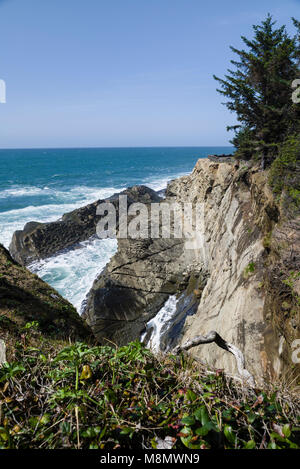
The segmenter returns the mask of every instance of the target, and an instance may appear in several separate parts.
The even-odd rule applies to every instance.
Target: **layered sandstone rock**
[[[137,240],[123,239],[118,241],[118,252],[95,281],[91,290],[88,295],[83,316],[92,327],[97,338],[103,342],[106,338],[118,344],[125,344],[129,341],[138,339],[148,320],[155,315],[169,297],[169,295],[187,290],[193,294],[203,276],[200,267],[188,262],[184,252],[184,244],[182,240],[168,239],[153,239]],[[195,300],[196,295],[192,294],[191,303]],[[196,278],[193,272],[197,270]]]

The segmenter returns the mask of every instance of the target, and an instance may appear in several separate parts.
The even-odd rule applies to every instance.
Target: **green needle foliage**
[[[102,449],[109,450],[118,448],[135,449],[155,448],[167,438],[170,449],[211,449],[299,448],[299,398],[275,389],[269,391],[244,387],[236,381],[225,376],[221,370],[209,371],[184,356],[172,356],[156,357],[138,341],[116,349],[107,346],[91,347],[83,343],[72,344],[56,352],[17,343],[16,362],[0,367],[0,449],[58,449],[63,448],[80,449]]]
[[[250,40],[243,36],[241,38],[247,48],[241,50],[231,47],[232,51],[238,56],[236,60],[231,60],[232,67],[223,79],[213,76],[220,84],[218,92],[229,100],[224,103],[230,111],[235,112],[239,124],[227,129],[236,131],[232,142],[237,150],[236,156],[246,159],[260,158],[264,167],[272,162],[278,154],[278,146],[290,135],[300,131],[300,105],[292,102],[292,81],[300,77],[299,65],[300,51],[299,35],[300,29],[300,24],[296,19],[292,19],[298,34],[292,37],[288,35],[285,26],[275,27],[276,23],[269,14],[266,19],[259,25],[253,25],[254,37]]]
[[[286,214],[293,215],[299,213],[300,207],[300,135],[296,135],[288,138],[286,140],[279,148],[279,154],[275,161],[273,162],[270,170],[269,181],[274,193],[277,197],[277,198],[282,200],[282,205]]]

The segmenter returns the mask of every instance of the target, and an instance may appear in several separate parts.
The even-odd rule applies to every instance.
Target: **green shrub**
[[[274,192],[279,198],[282,194],[284,192],[287,197],[287,201],[286,202],[296,209],[300,207],[300,140],[299,136],[291,136],[280,147],[279,155],[273,163],[270,170],[269,182]]]

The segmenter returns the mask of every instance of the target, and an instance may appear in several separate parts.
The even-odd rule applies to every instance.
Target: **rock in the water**
[[[19,230],[14,233],[9,248],[9,250],[13,258],[22,265],[27,265],[36,260],[49,257],[80,242],[88,239],[96,234],[96,226],[101,217],[96,214],[97,206],[104,202],[110,202],[114,204],[118,216],[118,199],[119,195],[126,195],[128,205],[137,202],[147,203],[152,202],[158,202],[160,198],[155,191],[145,186],[133,186],[104,200],[98,200],[93,203],[75,210],[69,213],[64,214],[60,221],[46,223],[30,222],[26,224],[23,230]]]

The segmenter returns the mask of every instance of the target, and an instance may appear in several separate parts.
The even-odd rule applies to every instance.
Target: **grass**
[[[250,275],[254,274],[255,270],[255,264],[254,262],[250,262],[244,270],[244,271],[243,275],[245,279],[249,277]]]
[[[164,439],[172,449],[210,449],[299,448],[300,443],[299,424],[299,398],[273,388],[268,390],[246,388],[226,375],[220,370],[208,371],[190,358],[170,355],[162,357],[155,356],[140,343],[135,342],[119,348],[104,346],[92,347],[79,342],[68,345],[60,349],[27,346],[25,341],[16,344],[15,361],[0,367],[0,449],[59,448],[102,449],[109,450],[118,448],[135,449],[157,448]]]

